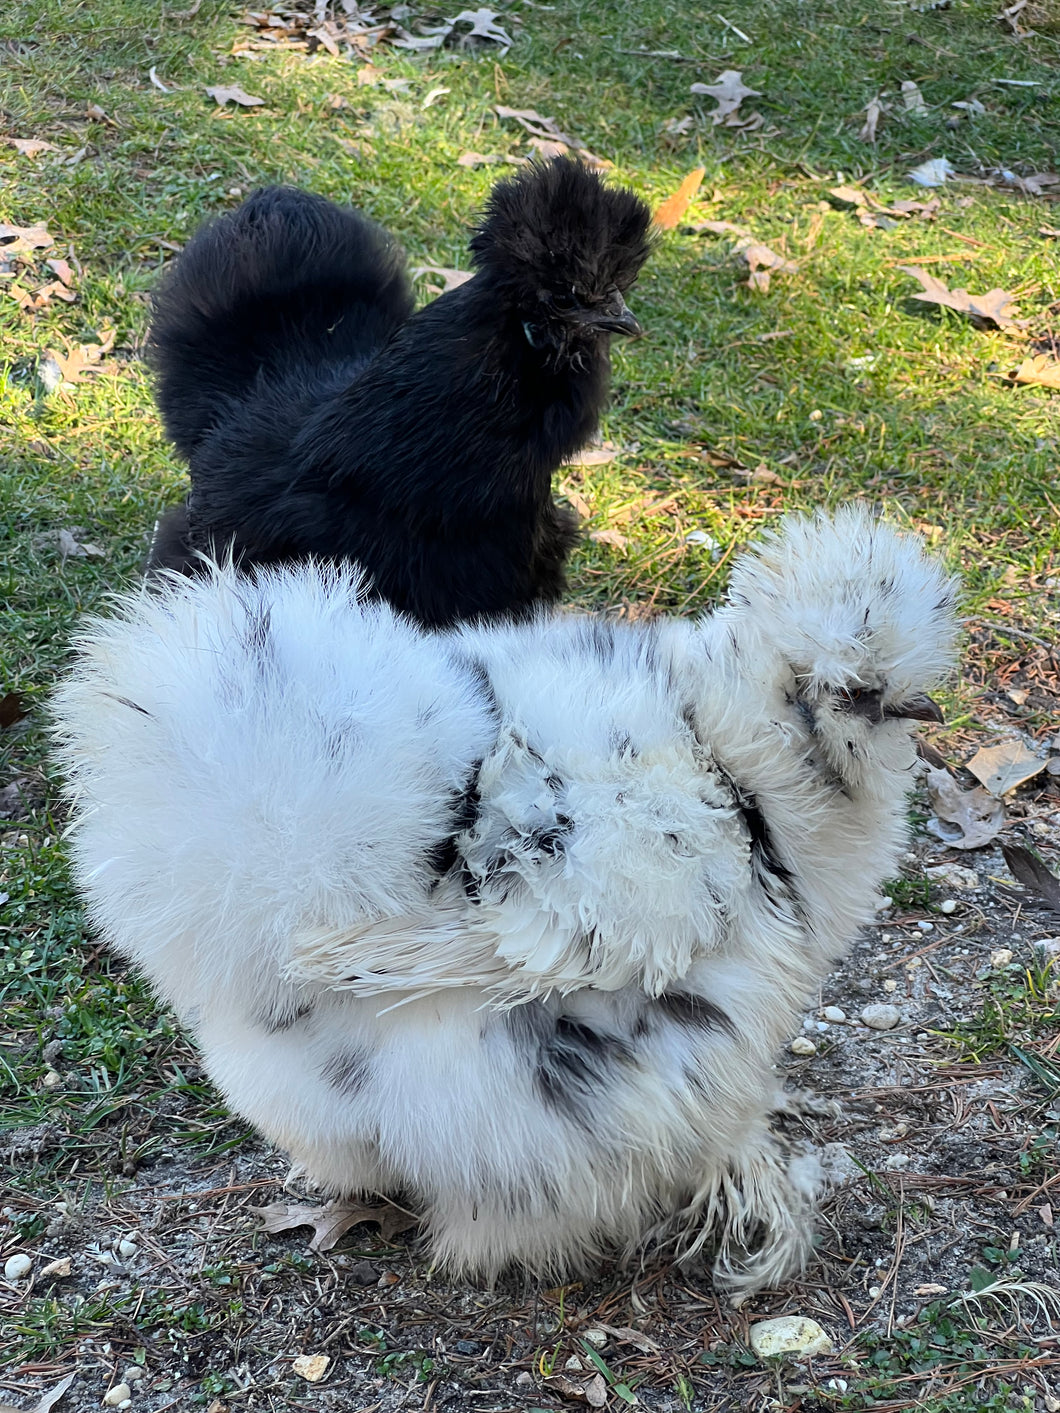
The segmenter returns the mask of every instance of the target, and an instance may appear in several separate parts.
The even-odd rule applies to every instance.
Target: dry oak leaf
[[[999,798],[1026,781],[1035,777],[1045,769],[1046,761],[1027,749],[1022,743],[1016,740],[1010,740],[991,747],[980,747],[965,767],[993,795]]]
[[[39,248],[46,248],[54,244],[54,240],[44,224],[39,222],[30,227],[20,227],[0,222],[0,254],[5,256],[28,253]]]
[[[317,1207],[301,1204],[276,1203],[250,1210],[262,1219],[264,1232],[278,1233],[309,1225],[313,1230],[309,1250],[324,1252],[331,1250],[346,1232],[363,1223],[373,1223],[379,1226],[381,1234],[385,1240],[390,1240],[397,1234],[418,1225],[419,1219],[386,1202],[375,1206],[351,1202],[333,1201]]]
[[[772,272],[783,273],[797,273],[797,265],[774,252],[767,246],[753,240],[744,240],[737,242],[737,251],[746,260],[751,272],[747,281],[748,287],[763,293],[769,291]]]
[[[615,529],[604,529],[591,532],[589,537],[591,541],[610,545],[623,551],[628,545],[628,538]]]
[[[1019,383],[1037,385],[1060,390],[1060,363],[1045,353],[1025,358],[1019,367],[1009,374],[1010,380]]]
[[[29,139],[9,138],[6,143],[13,148],[21,155],[32,158],[46,151],[59,151],[57,147],[49,142],[38,139]]]
[[[995,288],[980,296],[974,296],[964,289],[950,290],[944,282],[920,267],[903,265],[896,268],[917,280],[923,287],[922,291],[911,296],[916,300],[939,305],[967,315],[976,323],[992,323],[1001,328],[1019,328],[1022,324],[1007,312],[1013,307],[1013,299],[1007,292]]]
[[[724,70],[712,84],[694,83],[691,87],[691,93],[711,97],[717,101],[718,107],[709,114],[714,125],[726,122],[737,111],[744,97],[761,96],[761,92],[749,88],[743,84],[741,71]]]
[[[654,223],[659,229],[670,230],[675,228],[681,220],[698,192],[705,175],[705,167],[698,167],[686,176],[675,193],[661,203],[654,214]]]
[[[215,99],[218,105],[222,106],[231,103],[244,107],[250,107],[264,105],[265,99],[248,94],[238,85],[220,85],[206,88],[206,93]]]
[[[927,778],[929,797],[937,818],[928,821],[927,829],[952,847],[960,849],[979,848],[991,843],[1007,822],[1003,803],[984,789],[963,790],[947,770],[929,768]]]

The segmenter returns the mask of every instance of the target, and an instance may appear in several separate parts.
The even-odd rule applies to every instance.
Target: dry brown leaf
[[[676,192],[660,204],[654,215],[654,223],[659,229],[668,230],[674,229],[684,216],[689,206],[696,196],[705,175],[705,167],[697,167],[682,182]]]
[[[604,529],[591,532],[589,536],[591,541],[610,545],[618,549],[623,550],[628,546],[629,540],[616,529]]]
[[[94,374],[104,371],[97,366],[105,355],[111,351],[114,345],[115,333],[113,329],[100,330],[99,343],[83,344],[70,349],[65,355],[53,349],[48,350],[38,365],[38,374],[50,390],[62,384],[74,384],[87,374]]]
[[[25,714],[19,694],[15,692],[9,692],[0,697],[0,729],[6,729],[18,722]]]
[[[74,281],[74,274],[68,262],[63,259],[48,259],[45,263],[58,277],[65,286],[72,286]]]
[[[74,533],[66,529],[60,529],[57,533],[57,542],[61,555],[64,560],[68,558],[105,557],[105,551],[94,544],[81,542]]]
[[[1009,869],[1017,880],[1040,896],[1053,911],[1060,913],[1060,881],[1037,856],[1023,846],[1002,844],[1002,852]]]
[[[697,224],[691,228],[694,233],[708,232],[715,234],[730,234],[740,237],[750,238],[751,232],[746,228],[727,221],[706,221]]]
[[[0,222],[0,252],[4,257],[29,253],[38,248],[46,248],[54,244],[54,240],[42,221],[30,227],[20,227]]]
[[[878,97],[873,97],[865,108],[865,121],[859,133],[860,140],[874,144],[876,140],[877,129],[880,118],[884,111],[883,105]]]
[[[1014,382],[1037,385],[1056,389],[1060,389],[1060,363],[1046,353],[1025,358],[1019,367],[1009,374],[1009,378]]]
[[[86,106],[86,116],[92,121],[100,122],[108,126],[114,127],[118,126],[117,122],[106,113],[98,104],[91,103]]]
[[[741,71],[724,70],[713,84],[694,83],[691,87],[691,93],[714,98],[719,106],[709,114],[714,125],[725,123],[736,113],[743,99],[747,97],[761,96],[760,91],[752,90],[743,84]]]
[[[265,99],[248,94],[238,85],[220,85],[206,88],[206,93],[215,99],[216,103],[221,106],[231,103],[244,107],[258,106],[265,104]]]
[[[1007,311],[1013,307],[1013,297],[1001,289],[993,289],[981,296],[974,296],[964,289],[950,290],[945,283],[921,267],[900,265],[896,268],[917,280],[923,287],[922,292],[912,295],[916,300],[939,305],[966,314],[976,323],[992,323],[1001,328],[1021,328],[1021,322],[1013,318]]]
[[[377,1224],[385,1241],[390,1240],[397,1234],[417,1225],[419,1219],[388,1203],[373,1206],[351,1202],[334,1201],[317,1207],[300,1204],[278,1203],[250,1210],[263,1220],[263,1229],[269,1233],[281,1233],[306,1225],[314,1229],[309,1249],[321,1252],[330,1251],[346,1232],[363,1223]]]
[[[923,115],[928,113],[928,108],[916,83],[910,80],[901,82],[901,91],[904,110],[914,115]]]
[[[27,139],[11,138],[7,140],[7,144],[12,147],[21,155],[32,158],[46,151],[59,151],[57,147],[49,142],[39,139]]]
[[[1046,761],[1030,751],[1019,740],[1009,740],[995,746],[979,748],[965,768],[992,794],[999,798],[1026,781],[1033,778],[1045,768]]]
[[[937,818],[929,820],[927,827],[936,836],[952,847],[964,850],[982,847],[992,842],[1004,827],[1006,822],[1004,804],[984,789],[963,790],[947,770],[929,768],[927,775],[929,797]]]
[[[767,246],[753,240],[741,240],[736,247],[738,253],[746,260],[751,272],[747,281],[749,288],[765,293],[769,291],[772,272],[783,273],[797,273],[797,265],[774,252]]]
[[[588,167],[602,169],[612,166],[611,162],[592,153],[576,138],[562,131],[554,119],[542,115],[533,110],[518,110],[502,105],[496,105],[494,110],[501,119],[512,119],[518,122],[530,136],[530,145],[544,157],[561,156],[573,151]]]
[[[497,155],[487,155],[468,151],[461,154],[457,160],[457,165],[468,168],[475,168],[486,165],[493,165],[501,162],[505,159]]]

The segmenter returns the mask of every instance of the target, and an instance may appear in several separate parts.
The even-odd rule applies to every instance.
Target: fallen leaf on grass
[[[690,87],[693,94],[707,96],[715,99],[718,105],[710,114],[713,124],[740,125],[740,119],[735,117],[744,98],[748,97],[761,96],[761,92],[749,88],[743,84],[741,71],[724,70],[712,84],[695,83]]]
[[[747,228],[727,221],[715,221],[711,220],[696,224],[691,229],[695,234],[706,232],[720,235],[725,234],[730,234],[743,238],[750,238],[751,234]]]
[[[1021,328],[1021,322],[1014,319],[1007,311],[1013,307],[1013,297],[1001,289],[994,289],[981,296],[974,296],[964,289],[950,290],[945,283],[920,267],[902,265],[897,268],[917,280],[923,287],[922,292],[911,295],[913,299],[949,308],[957,312],[967,314],[975,323],[992,323],[1001,328]]]
[[[206,88],[207,95],[213,97],[218,105],[222,106],[231,103],[244,107],[251,107],[265,104],[265,99],[247,93],[238,85],[220,85]]]
[[[1018,740],[1009,740],[996,746],[979,748],[966,767],[975,778],[996,797],[1000,797],[1037,775],[1045,768],[1046,762],[1030,751]]]
[[[250,1210],[262,1219],[264,1232],[279,1233],[307,1225],[314,1230],[309,1249],[321,1252],[331,1250],[346,1232],[363,1223],[377,1224],[384,1239],[390,1241],[395,1235],[417,1225],[419,1219],[387,1203],[373,1206],[356,1203],[330,1202],[318,1207],[298,1204],[278,1203]]]
[[[486,165],[493,165],[504,161],[504,158],[493,154],[488,155],[468,151],[461,154],[457,160],[457,165],[472,169]]]
[[[876,140],[877,128],[880,118],[885,110],[878,96],[870,100],[865,110],[865,121],[859,133],[860,140],[874,144]]]
[[[904,110],[908,113],[915,115],[927,114],[929,110],[916,83],[908,80],[901,83],[901,91]]]
[[[86,106],[86,116],[92,121],[99,122],[112,127],[117,127],[118,123],[105,112],[98,104],[91,103]]]
[[[1031,357],[1025,358],[1019,367],[1008,375],[1011,381],[1042,386],[1060,390],[1060,363],[1045,353]]]
[[[66,529],[60,529],[57,534],[57,543],[63,560],[68,558],[105,557],[106,551],[95,545],[79,541],[75,534]]]
[[[73,272],[68,262],[63,259],[48,259],[45,263],[58,277],[65,286],[73,286],[74,278]]]
[[[46,248],[54,244],[54,240],[43,223],[37,223],[30,227],[20,227],[0,222],[0,252],[5,256],[27,253],[39,248]]]
[[[467,32],[459,36],[461,40],[475,38],[479,38],[499,44],[506,50],[511,47],[513,41],[510,35],[498,24],[499,14],[487,8],[480,8],[476,10],[463,10],[452,20],[446,23],[450,25],[452,33],[459,25],[469,25]]]
[[[591,444],[569,458],[568,464],[572,466],[585,467],[610,464],[620,453],[623,449],[610,440]]]
[[[1005,807],[1001,801],[982,788],[963,790],[947,770],[928,768],[927,779],[929,797],[937,818],[928,821],[927,829],[953,848],[966,849],[980,848],[993,841],[1006,823]]]
[[[115,333],[112,328],[100,331],[98,343],[82,344],[69,350],[65,355],[53,349],[48,350],[38,363],[38,376],[49,394],[62,386],[75,384],[88,374],[97,374],[103,371],[98,365],[106,354],[110,352],[114,345]]]
[[[955,170],[947,158],[943,157],[929,160],[908,172],[908,177],[917,184],[926,187],[931,188],[943,185],[951,176],[955,175]]]
[[[590,167],[600,169],[614,165],[607,160],[595,156],[576,138],[562,131],[554,119],[541,115],[534,110],[516,110],[504,105],[497,105],[494,110],[501,119],[512,119],[518,122],[530,136],[531,145],[546,156],[563,155],[567,152],[574,152],[583,163]]]
[[[659,229],[672,230],[678,225],[698,192],[705,175],[705,167],[697,167],[681,183],[678,190],[660,204],[654,215],[654,223]]]
[[[615,529],[604,529],[597,531],[591,532],[588,538],[592,541],[610,545],[623,551],[628,545],[628,538]]]
[[[458,288],[473,278],[473,272],[430,265],[412,268],[411,274],[415,278],[421,278],[431,276],[441,279],[442,283],[441,287],[434,285],[434,289],[445,292]]]
[[[13,148],[21,155],[32,158],[46,151],[59,151],[57,147],[49,142],[38,139],[29,139],[9,138],[6,143]]]
[[[1002,853],[1013,876],[1026,887],[1039,895],[1053,911],[1060,913],[1060,879],[1049,870],[1042,860],[1029,850],[1019,845],[1002,844]]]
[[[0,697],[0,730],[8,728],[18,722],[25,714],[19,694],[15,692],[9,692]]]
[[[737,243],[737,251],[747,263],[751,272],[747,281],[748,287],[764,293],[770,289],[771,273],[797,273],[798,265],[773,252],[768,246],[752,240],[742,240]]]

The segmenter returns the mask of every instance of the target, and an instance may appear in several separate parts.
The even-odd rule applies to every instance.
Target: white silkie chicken
[[[332,1193],[399,1192],[425,1214],[436,1253],[454,1269],[491,1276],[512,1263],[560,1277],[605,1251],[631,1250],[651,1239],[711,1255],[718,1286],[743,1293],[797,1270],[812,1240],[812,1186],[785,1160],[768,1126],[776,1095],[770,1063],[813,991],[874,909],[877,885],[897,869],[914,754],[910,721],[941,718],[925,692],[953,662],[956,587],[920,547],[855,508],[829,518],[791,519],[735,565],[727,605],[701,620],[624,624],[558,613],[528,623],[426,634],[382,604],[361,601],[355,572],[307,566],[262,572],[252,581],[228,569],[123,599],[117,618],[90,622],[55,704],[60,750],[75,804],[74,864],[92,916],[110,945],[137,965],[195,1033],[209,1072],[230,1103]]]

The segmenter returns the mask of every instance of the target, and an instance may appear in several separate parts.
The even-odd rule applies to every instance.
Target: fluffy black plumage
[[[147,568],[196,569],[196,551],[233,552],[244,568],[308,557],[361,562],[376,594],[430,626],[523,611],[562,592],[564,562],[576,536],[574,520],[551,499],[551,474],[593,436],[608,389],[610,335],[640,332],[621,295],[633,285],[650,248],[650,212],[631,191],[605,186],[598,176],[570,159],[525,168],[495,187],[471,243],[476,276],[414,314],[402,256],[385,232],[359,214],[290,187],[260,190],[235,212],[207,227],[190,242],[157,297],[150,347],[165,428],[189,464],[192,486],[187,502],[161,519]]]

